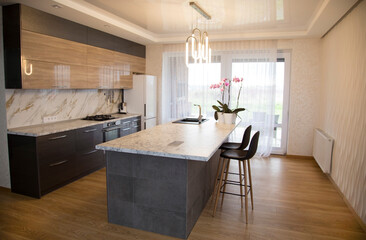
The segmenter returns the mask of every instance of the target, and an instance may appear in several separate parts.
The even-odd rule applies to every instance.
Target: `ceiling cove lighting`
[[[197,28],[193,28],[191,35],[186,39],[186,58],[185,60],[187,68],[188,66],[190,56],[192,58],[194,63],[211,63],[211,49],[209,45],[208,35],[206,31],[203,32]],[[202,9],[199,5],[194,2],[190,2],[189,5],[205,18],[210,21],[211,17],[211,16]],[[191,45],[191,47],[188,46]],[[191,52],[191,54],[188,53]]]

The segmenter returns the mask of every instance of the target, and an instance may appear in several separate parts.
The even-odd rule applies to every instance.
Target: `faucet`
[[[199,107],[199,111],[198,122],[201,123],[202,121],[201,108],[202,107],[198,104],[194,104],[194,106],[198,106]]]

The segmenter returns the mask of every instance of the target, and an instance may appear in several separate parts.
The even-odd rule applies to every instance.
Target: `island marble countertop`
[[[114,121],[120,119],[125,119],[140,116],[142,115],[137,114],[130,114],[132,113],[124,114],[112,114],[112,116],[116,118],[114,119],[103,121],[84,120],[78,119],[62,121],[42,124],[35,125],[15,128],[8,129],[8,134],[27,136],[31,136],[36,137],[56,133],[86,127],[102,124],[106,122]]]
[[[189,124],[169,123],[161,125],[120,138],[97,145],[96,148],[101,150],[149,155],[203,161],[208,161],[239,123],[239,121],[235,124],[218,124],[215,120],[211,119],[199,125]]]

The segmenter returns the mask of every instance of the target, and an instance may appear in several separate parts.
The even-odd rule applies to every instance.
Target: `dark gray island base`
[[[199,161],[167,157],[110,151],[106,150],[107,168],[108,221],[112,223],[162,234],[180,238],[188,238],[189,235],[200,215],[213,191],[213,187],[219,158],[219,150],[207,161]]]
[[[198,125],[166,123],[120,138],[97,145],[97,149],[106,151],[107,171],[108,222],[180,238],[187,238],[205,206],[212,192],[219,158],[219,148],[238,124],[219,124],[212,120],[210,120]]]

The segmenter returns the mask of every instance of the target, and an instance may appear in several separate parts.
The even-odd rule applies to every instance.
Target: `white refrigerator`
[[[130,113],[134,113],[141,114],[141,129],[147,129],[153,127],[157,124],[157,80],[155,76],[147,75],[133,75],[133,88],[128,90],[124,90],[124,100],[127,106],[127,111]]]

